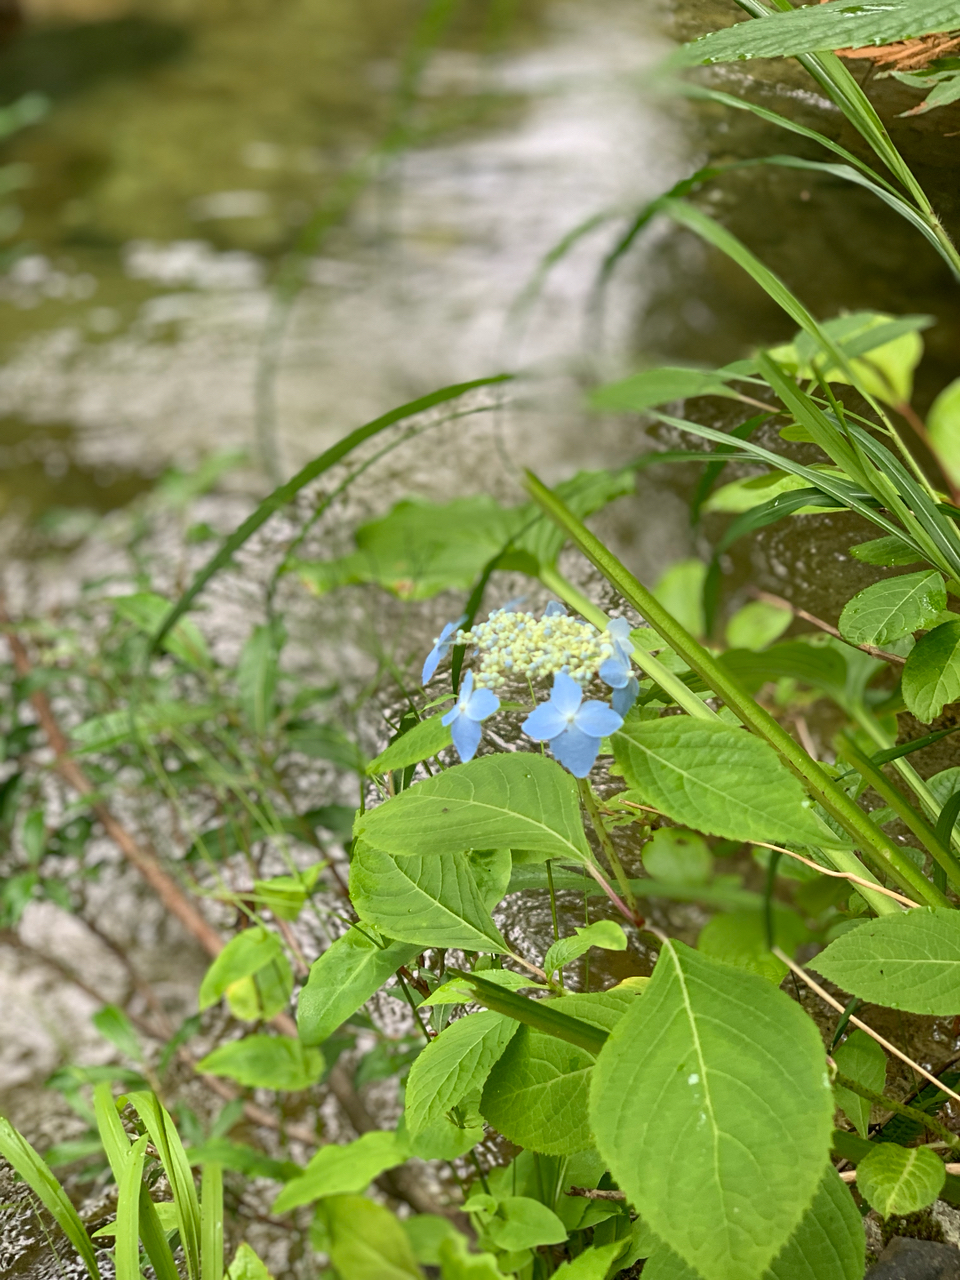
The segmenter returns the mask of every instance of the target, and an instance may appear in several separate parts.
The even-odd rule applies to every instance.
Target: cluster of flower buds
[[[612,619],[602,633],[588,622],[569,616],[561,604],[552,601],[541,618],[507,607],[493,611],[485,622],[462,631],[463,617],[444,626],[425,662],[421,679],[425,685],[454,645],[473,646],[472,658],[480,661],[464,677],[455,706],[442,719],[451,728],[454,746],[463,762],[472,758],[480,742],[482,721],[499,709],[500,702],[493,690],[503,687],[511,678],[538,681],[554,677],[549,701],[536,707],[521,727],[534,741],[547,741],[554,756],[577,777],[585,777],[596,759],[602,738],[620,728],[640,689],[631,666],[630,624],[623,618]],[[612,707],[595,699],[583,703],[583,688],[598,675],[613,690]]]

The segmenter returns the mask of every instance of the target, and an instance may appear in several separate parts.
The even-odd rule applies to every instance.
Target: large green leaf
[[[409,1154],[407,1143],[394,1131],[374,1130],[345,1145],[330,1143],[323,1145],[312,1158],[301,1176],[288,1182],[275,1201],[273,1208],[274,1213],[284,1213],[299,1206],[324,1197],[361,1191],[384,1171],[404,1162]]]
[[[920,638],[908,656],[902,678],[902,692],[907,707],[922,723],[929,723],[940,714],[945,704],[960,699],[960,620],[941,624]]]
[[[869,45],[873,46],[956,28],[959,20],[954,0],[887,0],[867,4],[845,0],[831,0],[826,4],[779,12],[712,33],[683,47],[681,55],[685,61],[711,63],[757,58],[772,58]]]
[[[597,1059],[591,1089],[591,1121],[598,1148],[627,1197],[655,1233],[707,1280],[741,1280],[771,1263],[810,1206],[827,1164],[833,1105],[819,1032],[797,1005],[763,979],[720,964],[678,942],[665,940],[652,978],[642,999],[622,1017]]]
[[[398,969],[416,956],[419,949],[415,944],[381,940],[377,930],[353,926],[329,947],[312,966],[307,983],[300,991],[298,1001],[298,1025],[300,1037],[307,1045],[319,1045],[363,1005]]]
[[[197,1063],[197,1070],[203,1073],[230,1078],[247,1087],[259,1087],[284,1091],[298,1091],[308,1088],[318,1080],[324,1069],[324,1058],[318,1050],[307,1047],[299,1041],[286,1036],[253,1035],[221,1045]]]
[[[518,1030],[519,1023],[499,1013],[486,1011],[456,1020],[427,1046],[412,1065],[407,1081],[405,1112],[408,1131],[415,1136],[442,1118],[469,1093],[482,1087],[490,1071]]]
[[[839,619],[839,631],[852,644],[881,645],[895,641],[915,631],[928,627],[946,607],[946,593],[942,576],[934,571],[924,571],[882,580],[857,593],[845,606]]]
[[[318,1207],[317,1216],[327,1235],[330,1258],[338,1274],[353,1280],[421,1280],[422,1273],[415,1260],[406,1234],[395,1216],[382,1206],[361,1196],[351,1195],[335,1195],[323,1200]]]
[[[489,915],[466,852],[451,852],[440,858],[430,854],[396,858],[362,842],[356,842],[350,868],[350,898],[360,918],[401,941],[428,946],[507,954],[510,950]]]
[[[567,1230],[556,1214],[545,1205],[532,1197],[520,1196],[506,1196],[499,1201],[496,1214],[486,1226],[486,1233],[500,1247],[509,1251],[528,1249],[543,1245],[563,1243],[567,1237]]]
[[[706,722],[682,715],[644,721],[632,716],[613,738],[614,752],[629,784],[671,819],[702,832],[733,839],[820,844],[832,837],[815,815],[800,783],[790,774],[769,745],[751,734],[722,722]]]
[[[486,1121],[517,1145],[548,1155],[571,1155],[592,1145],[588,1106],[589,1078],[596,1059],[592,1053],[525,1025],[521,1027],[491,1070],[481,1100],[481,1111]],[[545,1002],[609,1032],[638,998],[638,993],[616,991],[573,995]]]
[[[892,1142],[878,1144],[857,1166],[857,1188],[870,1205],[885,1219],[893,1214],[904,1215],[913,1213],[931,1204],[937,1199],[945,1180],[944,1164],[933,1151],[923,1147],[906,1149]]]
[[[553,760],[530,752],[490,755],[449,769],[402,792],[399,796],[358,817],[355,826],[356,838],[393,855],[449,854],[465,850],[509,847],[545,858],[584,862],[591,858],[580,818],[578,791],[575,780]]]
[[[839,1072],[844,1076],[876,1093],[883,1093],[886,1076],[886,1055],[877,1042],[857,1028],[832,1053]],[[871,1106],[869,1100],[838,1084],[835,1088],[837,1103],[863,1138],[867,1137]]]
[[[920,1014],[946,1016],[960,1014],[960,912],[947,909],[935,910],[917,909],[865,922],[834,941],[809,964],[845,991],[871,1002]]]
[[[829,1168],[812,1203],[795,1231],[773,1263],[763,1271],[760,1280],[862,1280],[865,1255],[865,1237],[861,1218],[850,1192],[833,1169]],[[644,1268],[644,1280],[699,1280],[698,1273],[664,1245],[652,1255]]]

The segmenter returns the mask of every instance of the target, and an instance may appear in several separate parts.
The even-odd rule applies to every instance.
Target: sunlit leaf
[[[518,1023],[498,1013],[485,1011],[459,1019],[451,1024],[425,1048],[412,1065],[407,1081],[405,1114],[408,1131],[415,1136],[443,1117],[469,1093],[482,1087],[491,1069],[518,1030]]]
[[[450,852],[440,859],[430,853],[396,858],[360,841],[355,844],[350,869],[350,898],[360,918],[398,940],[425,946],[448,947],[495,953],[509,953],[510,949],[494,924],[478,888],[469,857],[464,852]]]
[[[938,459],[944,467],[948,476],[954,484],[960,484],[960,378],[957,378],[940,392],[930,409],[927,420],[927,430]]]
[[[410,1153],[406,1142],[393,1130],[374,1130],[347,1144],[328,1143],[321,1147],[311,1159],[302,1176],[292,1179],[280,1193],[273,1205],[273,1213],[284,1213],[299,1206],[327,1196],[335,1196],[363,1190],[384,1171],[404,1162]]]

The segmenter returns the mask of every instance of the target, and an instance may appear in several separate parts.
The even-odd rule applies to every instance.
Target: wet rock
[[[960,1280],[960,1250],[951,1245],[925,1240],[897,1237],[891,1240],[877,1262],[866,1274],[865,1280]]]

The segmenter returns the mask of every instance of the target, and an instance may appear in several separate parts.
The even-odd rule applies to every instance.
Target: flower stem
[[[609,833],[604,826],[592,789],[587,779],[578,779],[578,785],[583,803],[597,836],[632,914],[637,919],[636,899]]]

